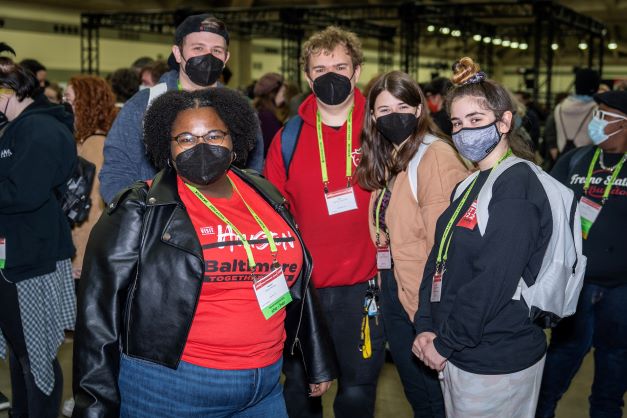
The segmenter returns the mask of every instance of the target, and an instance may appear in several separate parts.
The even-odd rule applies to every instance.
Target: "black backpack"
[[[96,165],[79,156],[77,159],[77,163],[73,173],[66,183],[65,186],[58,196],[62,209],[68,220],[72,228],[84,222],[88,217],[92,204],[90,196],[92,189],[96,171]]]

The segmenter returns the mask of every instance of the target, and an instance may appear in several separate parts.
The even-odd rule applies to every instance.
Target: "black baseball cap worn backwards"
[[[597,94],[593,96],[595,101],[600,104],[604,104],[609,107],[618,110],[623,113],[627,115],[627,91],[609,91],[603,93]]]
[[[199,14],[189,16],[176,28],[174,42],[176,45],[180,45],[185,37],[191,33],[200,32],[207,32],[214,33],[221,36],[226,40],[226,44],[228,45],[230,40],[228,32],[224,24],[218,25],[203,25],[203,21],[208,18],[215,17],[210,14]]]

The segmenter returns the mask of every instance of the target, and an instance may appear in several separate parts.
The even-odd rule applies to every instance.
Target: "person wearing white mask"
[[[590,399],[590,417],[622,417],[623,396],[627,388],[627,282],[627,217],[627,167],[623,166],[627,158],[627,91],[611,91],[595,95],[594,100],[599,104],[586,128],[593,144],[567,153],[560,159],[551,173],[554,177],[573,190],[579,201],[583,238],[583,252],[587,259],[586,277],[575,315],[564,320],[553,330],[545,367],[536,417],[541,418],[554,417],[557,402],[565,392],[589,350],[594,346],[595,370]]]

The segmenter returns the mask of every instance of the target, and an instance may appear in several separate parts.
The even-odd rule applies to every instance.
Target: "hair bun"
[[[486,77],[485,73],[481,72],[479,65],[475,63],[470,57],[463,57],[452,66],[453,74],[451,81],[457,86],[466,84],[479,82],[485,79]]]

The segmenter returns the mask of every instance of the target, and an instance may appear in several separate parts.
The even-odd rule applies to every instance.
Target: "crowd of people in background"
[[[336,379],[335,418],[374,417],[377,383],[388,349],[415,417],[480,418],[550,418],[586,355],[593,346],[595,369],[590,398],[590,417],[620,417],[627,385],[627,171],[627,83],[606,86],[595,69],[576,69],[571,91],[556,95],[552,109],[534,101],[528,90],[511,91],[488,76],[467,56],[454,63],[452,77],[438,76],[424,83],[396,70],[362,81],[363,51],[357,35],[333,26],[314,34],[303,44],[301,62],[307,86],[304,91],[275,71],[238,90],[230,88],[229,35],[226,24],[209,14],[188,16],[177,28],[168,60],[145,57],[104,77],[80,75],[50,83],[46,66],[34,59],[15,60],[16,51],[0,42],[0,357],[9,357],[12,389],[11,417],[56,417],[60,411],[73,417],[322,417],[321,397]],[[543,169],[572,192],[587,261],[586,275],[575,315],[563,319],[547,334],[521,296],[521,283],[532,284],[541,272],[556,225],[554,211],[539,175]],[[82,159],[94,165],[87,219],[77,225],[69,224],[60,201]],[[63,375],[56,356],[66,330],[74,330],[73,397],[62,400]],[[0,409],[10,404],[0,393]]]

